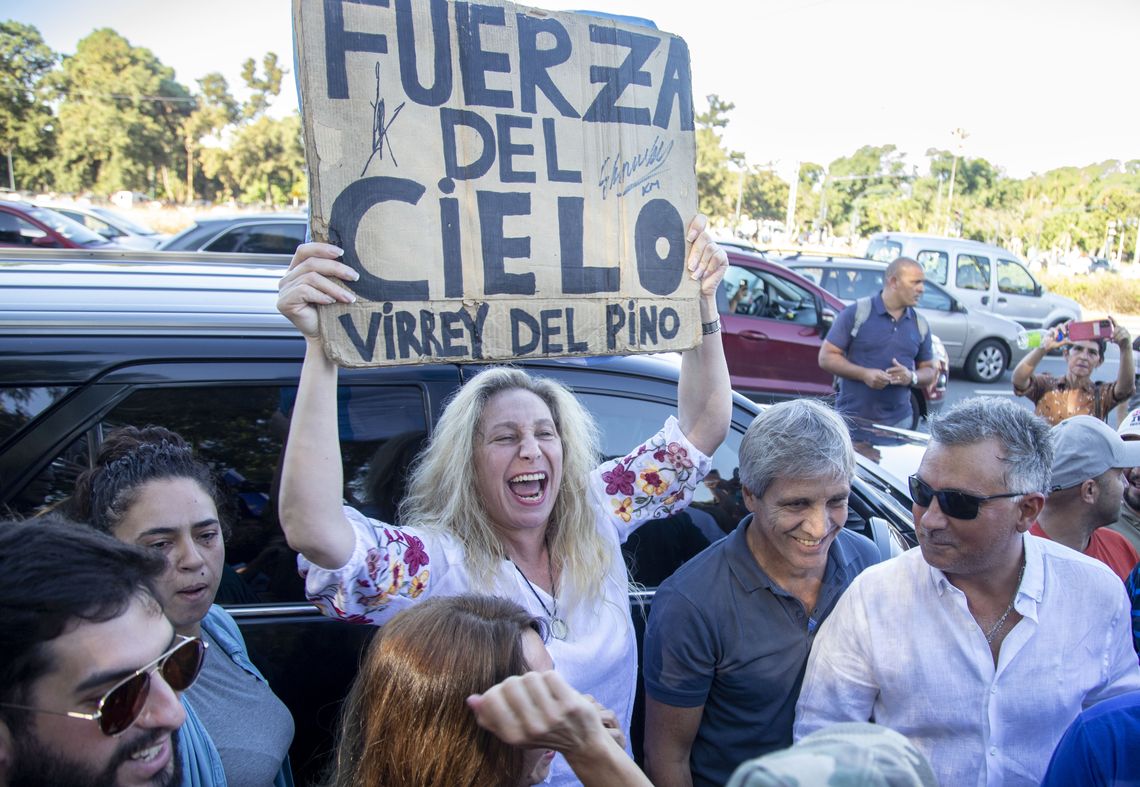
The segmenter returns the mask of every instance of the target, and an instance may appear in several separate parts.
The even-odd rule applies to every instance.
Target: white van
[[[918,234],[883,232],[872,236],[866,252],[868,258],[889,262],[900,256],[910,257],[922,264],[927,279],[940,285],[969,308],[990,311],[1015,321],[1027,328],[1037,328],[1059,324],[1068,320],[1080,320],[1080,306],[1073,300],[1047,291],[1033,276],[1016,255],[1000,247],[969,240]]]

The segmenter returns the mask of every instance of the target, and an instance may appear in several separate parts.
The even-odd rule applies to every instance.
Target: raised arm
[[[688,237],[692,245],[686,262],[691,277],[701,283],[699,299],[701,320],[704,324],[717,323],[716,332],[704,333],[700,346],[683,352],[679,390],[678,420],[685,436],[703,453],[711,455],[723,441],[730,425],[732,408],[731,384],[720,333],[716,294],[727,268],[727,255],[713,240],[707,229],[707,218],[698,214],[689,225]]]
[[[306,337],[306,351],[284,457],[279,502],[280,521],[289,545],[317,566],[333,569],[343,566],[352,554],[355,540],[352,527],[344,515],[342,505],[343,472],[341,463],[337,414],[337,367],[325,355],[318,339],[317,305],[337,302],[350,303],[356,297],[338,282],[357,278],[356,271],[334,259],[343,253],[337,247],[319,243],[307,243],[299,247],[279,285],[278,308]]]
[[[1118,375],[1115,387],[1115,392],[1118,399],[1127,400],[1135,392],[1135,371],[1131,345],[1131,338],[1127,329],[1122,325],[1114,322],[1114,334],[1111,340],[1118,345],[1120,352]]]
[[[1055,334],[1053,330],[1046,330],[1040,346],[1031,350],[1019,363],[1014,369],[1011,376],[1012,384],[1015,394],[1023,395],[1028,388],[1032,377],[1038,364],[1042,361],[1047,354],[1062,343],[1055,341]]]

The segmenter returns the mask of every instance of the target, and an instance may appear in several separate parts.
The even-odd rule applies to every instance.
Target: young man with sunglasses
[[[1071,417],[1051,428],[1054,458],[1050,491],[1044,507],[1029,532],[1036,536],[1050,539],[1104,563],[1124,581],[1140,559],[1136,551],[1126,538],[1108,528],[1120,514],[1125,485],[1124,472],[1140,464],[1140,442],[1125,442],[1109,425],[1090,416]]]
[[[1025,535],[1042,509],[1054,460],[1048,425],[1012,401],[978,396],[960,403],[931,425],[931,443],[910,485],[919,547],[859,575],[841,599],[814,642],[796,714],[796,739],[834,722],[874,720],[907,736],[928,757],[940,784],[1039,785],[1054,746],[1082,708],[1140,687],[1140,669],[1130,641],[1128,601],[1120,580],[1102,564],[1054,542]]]
[[[60,521],[36,521],[0,523],[0,687],[0,784],[100,787],[163,787],[180,783],[176,733],[186,716],[177,696],[196,678],[206,651],[201,639],[176,636],[157,599],[155,585],[165,569],[163,557],[96,532]]]
[[[1130,334],[1123,325],[1114,324],[1113,342],[1120,347],[1120,360],[1117,380],[1108,383],[1092,380],[1091,376],[1104,361],[1107,344],[1104,339],[1057,342],[1053,331],[1046,332],[1042,345],[1030,351],[1012,371],[1012,382],[1014,394],[1030,399],[1035,405],[1035,412],[1053,426],[1074,415],[1090,415],[1104,421],[1115,406],[1130,399],[1135,389],[1134,369]],[[1068,372],[1062,377],[1034,372],[1037,366],[1049,352],[1061,346]]]

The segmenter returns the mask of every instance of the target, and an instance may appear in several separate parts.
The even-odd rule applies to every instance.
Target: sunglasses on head
[[[102,696],[94,713],[52,711],[7,703],[0,703],[4,707],[81,719],[97,721],[103,735],[117,736],[134,724],[145,707],[151,686],[151,674],[156,670],[160,671],[165,682],[176,692],[186,691],[199,674],[208,644],[200,638],[179,636],[177,643],[153,661],[119,682]]]
[[[962,520],[976,519],[981,503],[995,499],[1016,497],[1026,493],[1004,493],[986,496],[979,496],[955,490],[935,490],[915,474],[908,478],[910,494],[915,504],[924,508],[928,507],[936,497],[941,511],[949,517]]]

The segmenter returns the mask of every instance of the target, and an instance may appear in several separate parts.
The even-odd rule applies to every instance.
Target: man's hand
[[[865,368],[862,377],[862,382],[874,390],[880,390],[886,387],[892,383],[892,379],[887,371],[877,369]]]
[[[892,358],[892,365],[886,371],[891,385],[910,386],[913,378],[912,370],[899,362],[896,358]]]

